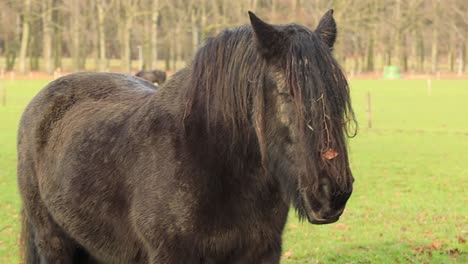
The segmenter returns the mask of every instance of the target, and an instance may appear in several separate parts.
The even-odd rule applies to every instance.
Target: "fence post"
[[[372,128],[372,120],[371,103],[371,95],[369,91],[367,94],[367,119],[368,123],[367,121],[368,128]]]
[[[143,55],[142,46],[140,45],[137,46],[138,50],[138,61],[139,63],[138,67],[138,71],[143,70]]]
[[[6,95],[7,97],[6,92],[7,94],[6,90],[5,79],[2,78],[1,80],[2,84],[2,105],[5,106],[6,106]]]

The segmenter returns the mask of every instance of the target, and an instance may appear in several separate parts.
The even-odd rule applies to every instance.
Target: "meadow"
[[[330,225],[316,226],[299,221],[292,209],[284,235],[282,263],[468,263],[468,195],[468,80],[433,80],[429,95],[426,80],[402,80],[394,81],[372,80],[351,80],[351,87],[353,104],[359,124],[359,134],[349,140],[351,164],[356,181],[353,194],[340,221]],[[5,107],[0,100],[0,263],[19,263],[18,243],[20,202],[16,184],[16,130],[21,113],[27,103],[48,81],[0,81],[0,96],[4,84],[7,94]],[[372,128],[367,128],[366,95],[371,93],[372,111]]]

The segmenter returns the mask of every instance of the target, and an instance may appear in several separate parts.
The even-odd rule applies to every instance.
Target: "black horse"
[[[127,75],[107,73],[77,73],[55,80],[42,90],[30,103],[22,116],[18,140],[18,181],[23,204],[23,241],[26,263],[71,263],[85,260],[100,263],[278,263],[281,255],[282,234],[291,203],[295,207],[300,217],[314,224],[328,224],[338,220],[352,191],[353,179],[348,160],[346,141],[348,119],[352,114],[347,82],[331,52],[336,36],[336,26],[330,10],[323,18],[314,32],[301,25],[269,25],[250,13],[251,25],[225,31],[205,43],[188,67],[178,72],[157,91],[146,81]]]
[[[136,76],[146,80],[152,83],[157,83],[158,85],[162,85],[166,80],[166,72],[158,70],[154,70],[148,71],[142,70],[138,72],[134,75]]]

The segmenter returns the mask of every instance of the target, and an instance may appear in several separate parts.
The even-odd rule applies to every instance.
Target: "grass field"
[[[284,236],[283,263],[468,263],[467,241],[468,232],[468,81],[432,81],[432,93],[428,95],[425,81],[363,81],[355,80],[351,82],[353,103],[361,127],[358,136],[350,140],[351,163],[356,180],[354,192],[340,221],[332,225],[316,226],[299,222],[292,210]],[[17,239],[19,232],[19,222],[18,213],[20,206],[16,184],[16,152],[15,147],[17,123],[22,110],[27,102],[46,83],[37,81],[7,81],[7,106],[0,106],[0,263],[18,263]],[[373,129],[366,128],[366,95],[369,91],[372,96]]]

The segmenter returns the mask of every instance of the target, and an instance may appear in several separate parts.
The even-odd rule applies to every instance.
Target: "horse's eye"
[[[292,95],[289,93],[283,92],[279,92],[279,96],[283,97],[283,98],[288,102],[292,101]]]

